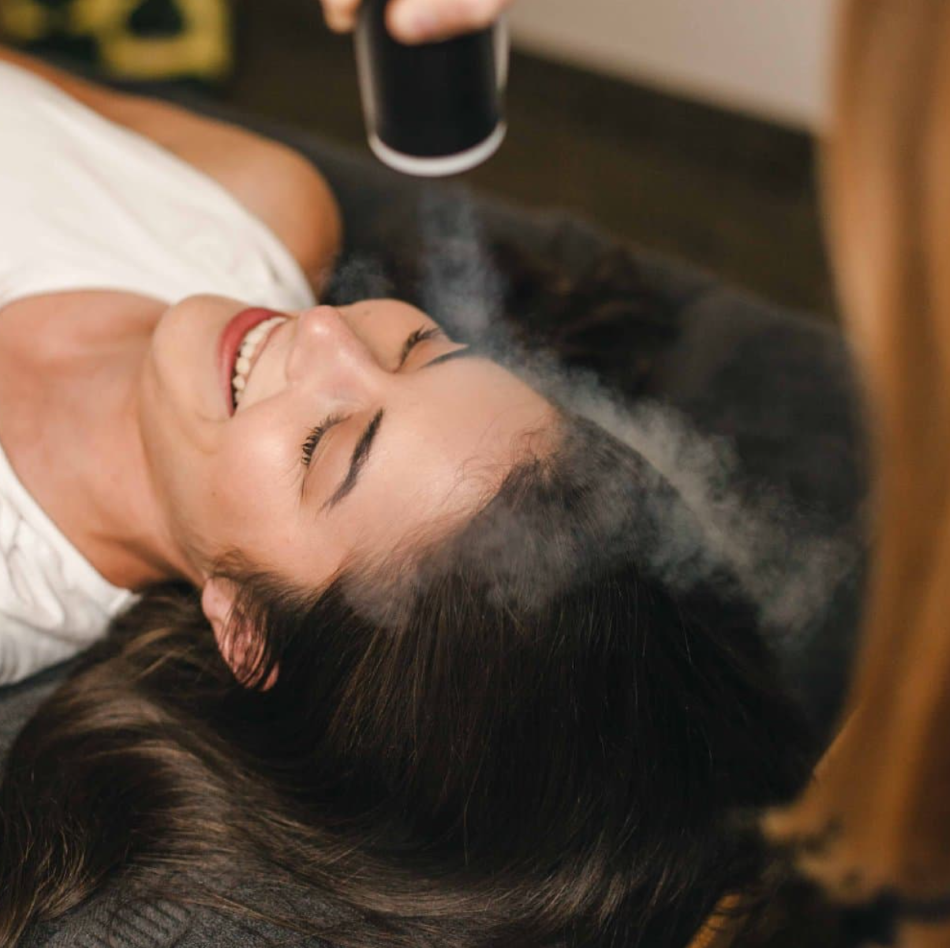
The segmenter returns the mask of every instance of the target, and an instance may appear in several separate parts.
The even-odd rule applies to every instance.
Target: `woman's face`
[[[200,586],[217,557],[236,550],[257,567],[277,573],[302,588],[315,588],[326,582],[351,554],[361,557],[388,553],[402,541],[451,524],[475,509],[528,447],[523,436],[550,433],[555,416],[549,403],[510,373],[448,339],[431,319],[414,307],[392,300],[372,300],[340,308],[324,306],[289,314],[254,352],[241,401],[233,413],[218,364],[219,339],[232,318],[247,307],[229,298],[196,295],[168,309],[156,327],[140,384],[140,419],[153,485],[192,581]]]

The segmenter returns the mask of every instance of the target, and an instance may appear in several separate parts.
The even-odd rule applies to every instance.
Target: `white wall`
[[[826,88],[836,0],[518,0],[509,14],[515,43],[526,50],[756,114],[791,125],[813,127],[820,123],[826,104]]]

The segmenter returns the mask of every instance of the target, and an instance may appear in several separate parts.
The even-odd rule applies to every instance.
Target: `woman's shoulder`
[[[285,145],[226,122],[197,115],[180,106],[165,101],[103,87],[70,74],[28,56],[0,47],[0,60],[6,60],[49,81],[87,107],[111,121],[149,139],[218,182],[275,233],[298,262],[316,291],[320,288],[341,242],[341,224],[338,206],[323,175],[304,156]]]
[[[220,120],[200,116],[178,105],[146,97],[126,95],[109,103],[104,116],[148,138],[217,181],[278,236],[301,266],[315,290],[320,290],[343,238],[339,208],[326,180],[316,167],[304,156],[286,145]]]

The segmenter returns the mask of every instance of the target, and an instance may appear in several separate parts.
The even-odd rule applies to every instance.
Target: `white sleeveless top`
[[[27,296],[82,289],[116,289],[149,296],[171,304],[193,294],[210,293],[280,310],[309,308],[316,302],[300,266],[273,232],[221,185],[155,143],[98,115],[47,81],[19,67],[0,61],[0,307]],[[14,682],[73,655],[102,635],[111,617],[135,600],[133,594],[109,584],[64,536],[19,481],[0,445],[0,685]]]

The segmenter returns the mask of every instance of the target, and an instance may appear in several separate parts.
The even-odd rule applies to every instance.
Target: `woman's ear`
[[[207,580],[203,588],[201,600],[204,614],[211,625],[219,648],[226,660],[230,664],[225,646],[225,636],[229,619],[234,606],[236,590],[233,583],[227,579],[215,577]]]
[[[247,687],[257,687],[259,680],[259,667],[263,654],[263,641],[259,631],[247,625],[233,623],[231,619],[237,595],[236,585],[230,580],[222,577],[214,577],[206,581],[202,591],[202,609],[212,628],[219,651],[239,683]],[[261,690],[267,690],[273,686],[277,679],[278,670],[276,666],[266,682],[261,686]]]

